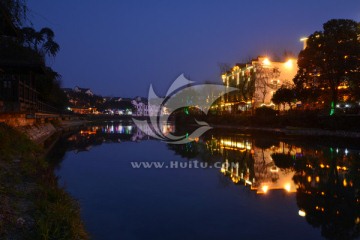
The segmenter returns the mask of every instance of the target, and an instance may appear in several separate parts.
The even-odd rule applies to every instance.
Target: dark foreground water
[[[359,192],[360,188],[360,161],[357,143],[352,141],[321,139],[286,139],[270,136],[244,135],[235,131],[213,130],[194,142],[183,145],[170,145],[163,142],[150,139],[129,123],[109,123],[105,125],[89,127],[75,134],[67,136],[59,142],[50,156],[57,162],[57,174],[60,178],[59,183],[65,186],[69,193],[80,202],[85,224],[93,239],[198,239],[354,239],[359,235],[360,217]],[[165,131],[174,130],[170,125]]]

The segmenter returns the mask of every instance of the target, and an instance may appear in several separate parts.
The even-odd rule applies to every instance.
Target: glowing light
[[[271,64],[269,59],[267,58],[265,58],[262,63],[265,65],[270,65]]]
[[[320,181],[320,177],[318,176],[316,176],[316,182],[319,182]]]
[[[299,210],[298,212],[299,216],[304,217],[306,216],[306,212],[302,210]]]
[[[311,182],[312,178],[311,180],[311,176],[308,176],[307,181],[310,182]]]
[[[286,183],[288,184],[285,184],[284,189],[288,192],[290,192],[291,188],[291,187],[290,183]]]
[[[262,189],[264,193],[267,193],[268,189],[268,186],[263,186]]]
[[[233,69],[233,71],[235,71],[239,70],[239,66],[234,66]]]
[[[345,178],[343,181],[343,186],[346,187],[347,186],[347,182]]]
[[[286,63],[285,61],[285,67],[289,69],[291,69],[293,66],[293,60],[289,59]]]

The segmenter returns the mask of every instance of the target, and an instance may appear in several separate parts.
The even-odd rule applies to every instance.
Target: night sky
[[[153,84],[155,91],[160,95],[164,95],[167,89],[179,74],[184,73],[192,80],[198,82],[209,81],[220,82],[218,62],[232,64],[245,61],[258,55],[281,55],[286,50],[298,54],[302,47],[300,38],[322,29],[322,24],[331,18],[347,18],[360,21],[360,1],[356,0],[341,1],[337,0],[313,0],[291,1],[287,0],[225,1],[188,0],[174,1],[129,0],[125,1],[72,0],[54,1],[28,0],[29,16],[36,30],[46,26],[53,29],[61,49],[56,58],[48,63],[61,74],[64,88],[78,86],[91,88],[95,93],[107,96],[120,96],[124,97],[147,96],[149,85]]]

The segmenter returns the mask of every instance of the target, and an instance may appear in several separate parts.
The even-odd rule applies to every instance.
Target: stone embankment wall
[[[50,123],[44,123],[46,124],[26,126],[19,128],[20,130],[21,131],[27,135],[32,141],[36,142],[40,142],[46,139],[51,136],[57,131],[55,127]]]

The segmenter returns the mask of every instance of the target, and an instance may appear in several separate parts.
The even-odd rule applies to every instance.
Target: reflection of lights
[[[268,189],[268,186],[263,186],[262,189],[263,192],[266,193],[267,193]]]
[[[310,182],[311,182],[312,179],[311,176],[308,176],[307,181]]]
[[[285,184],[284,189],[288,192],[290,192],[291,188],[291,187],[290,183],[286,183],[288,184]]]
[[[250,180],[245,180],[245,183],[249,185],[252,185],[252,182],[248,181]]]
[[[232,147],[228,149],[234,148],[233,150],[235,150],[235,148],[244,149],[251,150],[251,143],[247,142],[240,142],[228,140],[220,140],[220,145],[223,147]]]
[[[238,183],[240,179],[239,177],[232,177],[232,181],[235,183]]]
[[[303,210],[299,210],[298,212],[299,216],[304,217],[306,216],[306,212]]]
[[[337,169],[340,170],[344,170],[344,171],[348,170],[348,168],[344,166],[343,167],[339,166],[337,166]]]

